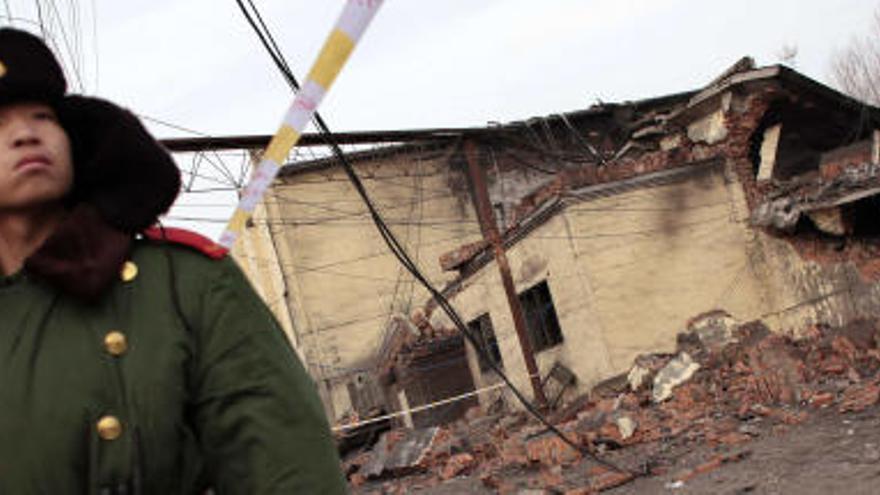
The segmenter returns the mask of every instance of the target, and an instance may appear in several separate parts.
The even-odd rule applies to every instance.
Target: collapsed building
[[[468,179],[466,144],[478,150],[476,161],[488,177],[488,192],[502,237],[546,396],[558,403],[583,393],[601,381],[628,371],[636,355],[674,350],[676,336],[693,316],[717,309],[740,321],[761,320],[773,331],[795,331],[817,324],[836,326],[880,316],[880,225],[877,221],[880,183],[880,110],[846,96],[784,66],[757,67],[747,58],[701,89],[641,101],[594,105],[589,109],[478,129],[403,131],[364,134],[357,143],[375,146],[347,153],[380,210],[426,274],[456,308],[488,353],[480,358],[429,294],[408,278],[387,249],[332,158],[309,157],[285,167],[234,254],[287,326],[290,336],[317,382],[333,422],[378,411],[404,411],[393,420],[409,426],[428,426],[454,420],[475,404],[486,410],[515,405],[486,360],[492,360],[523,390],[528,390],[528,375],[493,255],[474,206],[474,184]]]

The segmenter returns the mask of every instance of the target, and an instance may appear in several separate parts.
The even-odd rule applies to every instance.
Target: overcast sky
[[[463,0],[387,0],[320,108],[332,130],[387,129],[481,125],[585,108],[599,100],[609,102],[649,97],[701,87],[742,56],[752,55],[760,65],[776,63],[784,46],[797,47],[796,69],[827,84],[829,59],[855,35],[867,31],[876,0]],[[212,135],[269,134],[275,130],[293,97],[239,12],[234,0],[144,0],[68,2],[4,0],[5,13],[31,21],[15,21],[17,26],[39,31],[35,24],[40,18],[63,54],[69,73],[78,72],[85,93],[108,98],[139,113]],[[344,4],[343,0],[255,0],[295,73],[301,78],[307,71]],[[158,138],[187,135],[179,130],[149,124]]]

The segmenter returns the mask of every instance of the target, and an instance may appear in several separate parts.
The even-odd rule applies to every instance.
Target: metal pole
[[[494,257],[498,267],[513,319],[516,332],[532,387],[535,400],[541,408],[547,408],[547,400],[544,394],[539,374],[522,309],[513,281],[508,261],[500,234],[498,230],[489,198],[485,177],[485,173],[479,162],[479,149],[473,140],[465,140],[464,145],[464,151],[475,195],[474,199],[479,221],[484,237],[487,237],[493,249]]]

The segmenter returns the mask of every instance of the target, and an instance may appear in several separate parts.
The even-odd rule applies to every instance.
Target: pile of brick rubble
[[[477,477],[485,488],[501,493],[517,493],[522,486],[508,480],[527,479],[527,487],[570,495],[596,493],[627,483],[635,476],[667,475],[671,466],[661,456],[665,445],[707,445],[717,450],[717,454],[691,469],[673,475],[680,483],[730,462],[736,462],[749,454],[740,448],[760,435],[784,433],[787,428],[802,423],[818,409],[834,408],[841,414],[862,411],[880,401],[880,334],[874,321],[858,321],[838,330],[816,325],[801,332],[797,338],[770,332],[760,320],[739,325],[719,311],[692,320],[688,332],[679,335],[676,353],[645,355],[637,358],[630,372],[596,386],[591,393],[573,401],[552,415],[553,423],[573,441],[599,457],[633,450],[621,473],[589,460],[522,412],[490,416],[481,415],[476,409],[454,424],[418,430],[395,429],[385,433],[371,449],[350,455],[343,464],[353,489],[365,493],[406,493],[416,487],[431,487],[460,476]]]

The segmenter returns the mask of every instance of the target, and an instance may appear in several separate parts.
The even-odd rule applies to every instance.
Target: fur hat
[[[25,32],[9,28],[2,28],[0,32],[0,105],[16,101],[40,101],[54,104],[62,99],[66,91],[66,83],[62,69],[52,53],[40,38]]]
[[[96,280],[85,299],[92,299],[112,281],[121,262],[127,256],[131,235],[153,225],[161,214],[168,210],[179,192],[180,173],[167,151],[149,134],[136,116],[112,103],[96,98],[66,94],[67,85],[60,64],[43,41],[34,35],[13,28],[1,28],[0,33],[0,105],[23,101],[45,102],[56,110],[61,124],[70,138],[74,171],[74,184],[66,203],[71,212],[62,227],[55,232],[50,240],[27,261],[27,267],[60,287],[77,288],[76,278]],[[85,238],[75,232],[105,233],[101,239]],[[101,273],[81,272],[98,266],[106,266]],[[101,246],[113,242],[118,248],[109,251]],[[96,243],[91,247],[83,244],[91,239]],[[120,248],[121,239],[128,239]]]
[[[40,38],[20,30],[4,27],[0,32],[0,104],[22,101],[38,101],[47,103],[54,107],[71,141],[74,169],[74,184],[69,204],[73,206],[81,202],[93,205],[110,225],[127,233],[133,233],[151,226],[171,205],[178,193],[180,185],[179,171],[170,156],[146,130],[133,114],[105,100],[83,96],[65,95],[66,83],[61,67],[52,53]]]

